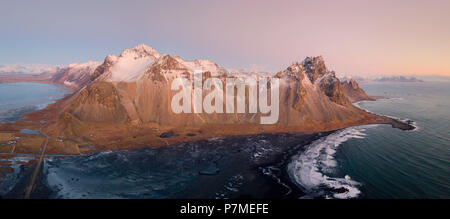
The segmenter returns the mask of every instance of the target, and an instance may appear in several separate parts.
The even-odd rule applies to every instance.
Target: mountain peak
[[[351,79],[350,79],[349,83],[348,81],[349,85],[352,85],[350,86],[354,89],[359,89],[359,85],[358,84],[355,80]]]
[[[283,71],[277,73],[276,77],[280,78],[284,76],[296,78],[303,80],[304,76],[304,71],[303,67],[300,63],[296,62],[293,63]]]
[[[108,75],[110,81],[130,81],[134,80],[146,70],[157,60],[162,56],[156,50],[151,47],[144,44],[140,44],[130,49],[124,49],[120,56],[108,55],[105,60],[103,70],[106,70],[110,72],[109,77]]]
[[[122,57],[130,55],[134,55],[139,58],[145,56],[155,56],[153,57],[158,58],[161,56],[158,51],[157,51],[153,48],[145,44],[140,44],[130,49],[124,49],[120,56]]]
[[[324,58],[321,56],[310,56],[306,57],[303,61],[302,64],[304,67],[309,66],[316,66],[320,64],[324,64]]]
[[[319,78],[327,73],[328,73],[324,60],[322,56],[318,56],[314,57],[306,57],[302,63],[302,65],[305,70],[305,72],[308,77],[313,84],[318,78]]]

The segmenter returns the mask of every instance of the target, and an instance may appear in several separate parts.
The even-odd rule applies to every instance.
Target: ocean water
[[[446,198],[450,198],[450,82],[426,82],[424,83],[390,83],[368,84],[362,85],[363,89],[370,95],[384,96],[389,98],[376,101],[364,101],[356,104],[362,108],[372,112],[402,119],[411,119],[417,128],[412,131],[403,131],[392,128],[388,125],[372,125],[347,128],[313,142],[306,151],[294,156],[288,166],[289,177],[307,194],[299,198]]]
[[[71,92],[69,89],[59,86],[48,84],[28,82],[18,83],[0,83],[0,123],[17,121],[23,117],[20,115],[27,113],[43,109],[49,104]]]

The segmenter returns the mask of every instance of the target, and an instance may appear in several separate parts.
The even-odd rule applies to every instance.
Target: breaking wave
[[[360,183],[353,180],[347,174],[343,177],[337,175],[337,163],[334,156],[338,147],[344,142],[352,138],[364,138],[365,134],[363,133],[366,128],[375,126],[377,125],[365,125],[367,126],[352,127],[341,130],[317,140],[311,143],[304,152],[294,156],[288,166],[288,173],[290,177],[306,194],[306,195],[300,198],[336,198],[340,199],[355,198],[361,193],[359,189]]]

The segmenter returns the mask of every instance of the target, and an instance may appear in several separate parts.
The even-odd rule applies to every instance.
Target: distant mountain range
[[[354,76],[348,77],[350,76],[346,76],[341,78],[342,81],[348,81],[353,80],[359,82],[357,83],[362,83],[381,82],[424,82],[424,81],[415,77],[411,76],[387,76],[375,78],[362,77],[358,76]]]
[[[40,74],[46,72],[54,72],[57,70],[58,66],[54,65],[36,64],[10,64],[8,65],[0,65],[0,75],[13,74]]]
[[[410,77],[404,76],[393,76],[391,77],[383,77],[375,79],[374,80],[374,81],[379,82],[424,82],[424,81],[411,76]]]

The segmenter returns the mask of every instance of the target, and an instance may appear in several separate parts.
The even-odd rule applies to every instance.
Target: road
[[[36,179],[40,171],[43,160],[45,156],[45,154],[49,139],[49,136],[46,134],[42,132],[42,130],[45,126],[45,125],[40,128],[41,135],[42,134],[45,138],[45,139],[42,146],[41,147],[41,152],[39,160],[32,174],[31,178],[30,183],[26,188],[24,199],[29,199],[32,192],[33,191]]]

